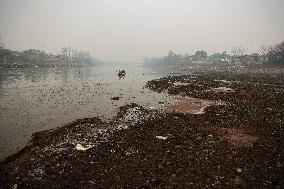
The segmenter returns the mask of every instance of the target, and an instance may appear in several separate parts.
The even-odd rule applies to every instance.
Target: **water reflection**
[[[25,69],[0,69],[0,118],[1,122],[0,133],[0,158],[2,159],[8,155],[15,152],[26,145],[30,139],[32,133],[61,126],[77,119],[85,117],[99,117],[106,121],[110,120],[116,113],[120,106],[131,103],[137,103],[147,108],[149,107],[162,108],[158,102],[164,101],[168,101],[171,97],[161,94],[152,92],[144,88],[146,82],[149,80],[169,75],[174,69],[157,69],[145,68],[139,65],[122,66],[104,66],[82,67],[33,68]],[[122,77],[119,79],[116,71],[123,69],[127,72],[127,77]],[[119,100],[110,100],[116,96],[120,96]]]

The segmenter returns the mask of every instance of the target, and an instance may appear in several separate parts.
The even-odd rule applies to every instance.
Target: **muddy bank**
[[[258,188],[280,188],[284,186],[283,179],[284,145],[283,126],[284,121],[283,94],[283,75],[264,75],[200,73],[193,75],[175,76],[162,78],[148,82],[147,87],[158,92],[165,92],[185,98],[194,98],[194,100],[174,106],[180,99],[170,105],[168,111],[163,113],[145,109],[135,104],[121,107],[117,116],[111,122],[106,123],[96,118],[79,120],[60,129],[36,133],[30,145],[17,154],[8,158],[1,163],[0,184],[4,189],[13,186],[20,188],[56,187],[87,188],[154,188]],[[196,99],[223,103],[203,104]],[[188,110],[203,107],[203,111],[196,113]],[[185,112],[176,110],[187,110]]]
[[[158,101],[170,101],[169,95],[159,94],[143,88],[147,81],[168,75],[168,70],[160,71],[163,73],[153,73],[154,70],[150,69],[142,68],[136,65],[131,65],[123,67],[127,69],[127,76],[123,79],[119,79],[115,71],[122,68],[113,66],[53,68],[47,69],[43,68],[29,69],[0,69],[0,84],[2,81],[2,91],[0,88],[0,118],[1,122],[0,133],[0,161],[4,160],[7,156],[15,153],[27,145],[30,140],[33,133],[64,126],[74,120],[80,119],[84,117],[97,117],[105,121],[111,120],[116,114],[120,106],[127,104],[136,103],[146,108],[150,107],[161,108]],[[119,100],[110,100],[114,97],[119,97]]]

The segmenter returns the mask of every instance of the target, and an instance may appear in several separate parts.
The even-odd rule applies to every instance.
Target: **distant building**
[[[28,49],[30,50],[26,50],[22,52],[24,54],[22,55],[29,59],[31,59],[44,58],[46,56],[45,52],[35,49]]]
[[[65,58],[71,58],[71,47],[65,47],[61,49],[62,57]]]
[[[208,61],[207,62],[208,58],[207,53],[205,51],[201,50],[202,51],[197,51],[194,55],[186,57],[187,61],[191,62],[192,63],[207,63]]]
[[[213,63],[225,63],[229,62],[230,58],[230,56],[225,52],[221,53],[216,53],[210,56],[209,57],[209,61]]]
[[[12,55],[12,51],[11,51],[8,49],[1,48],[0,51],[0,62],[4,62],[3,63],[9,60],[12,60],[13,56]]]
[[[72,49],[72,58],[78,58],[80,53],[79,54],[79,50],[75,49]]]
[[[231,59],[232,63],[243,65],[254,64],[262,64],[264,61],[262,55],[261,57],[258,53],[254,53],[249,55],[236,56],[236,55],[231,57]]]
[[[70,47],[65,47],[61,49],[61,55],[63,58],[74,59],[82,57],[89,57],[90,55],[90,53],[86,51],[81,51],[77,49],[73,49]]]

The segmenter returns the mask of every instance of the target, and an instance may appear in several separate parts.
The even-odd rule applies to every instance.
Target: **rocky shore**
[[[35,133],[31,142],[28,146],[16,154],[8,158],[0,164],[0,184],[1,188],[94,188],[284,188],[284,146],[284,92],[283,73],[260,73],[217,72],[208,70],[189,75],[171,76],[149,81],[146,86],[153,91],[167,93],[177,96],[176,101],[164,104],[167,111],[147,110],[136,104],[122,106],[116,117],[109,124],[96,118],[87,118],[76,121],[58,129]]]

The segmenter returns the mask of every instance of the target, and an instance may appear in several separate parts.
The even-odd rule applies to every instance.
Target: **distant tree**
[[[61,49],[62,56],[64,57],[68,57],[69,48],[67,46],[65,49],[65,47]]]
[[[189,64],[193,62],[192,61],[190,54],[185,54],[184,59],[185,60],[183,60],[185,64]]]
[[[180,62],[180,56],[176,54],[175,54],[171,49],[166,57],[164,57],[164,63],[167,64],[176,64]]]
[[[199,51],[196,51],[195,55],[197,59],[206,59],[207,57],[207,52],[203,50]]]
[[[241,46],[237,46],[239,47],[233,47],[231,51],[232,55],[238,57],[239,57],[243,56],[247,54],[247,50]]]
[[[5,46],[4,41],[3,43],[2,39],[0,35],[0,49],[3,49]]]
[[[273,64],[284,65],[284,42],[280,42],[282,43],[276,45],[276,46],[271,48],[267,50],[265,55],[264,55],[266,58],[266,62],[270,64]]]
[[[172,57],[176,55],[175,54],[173,50],[170,50],[168,54],[168,57]]]
[[[258,54],[259,52],[260,56],[266,56],[268,53],[272,48],[272,46],[261,46],[259,50],[258,48]]]

